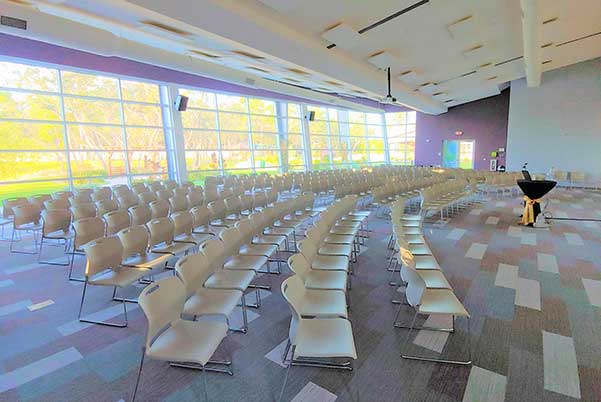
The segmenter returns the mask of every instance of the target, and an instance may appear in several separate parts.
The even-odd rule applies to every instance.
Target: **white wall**
[[[529,162],[528,167],[531,172],[547,172],[552,165],[558,170],[575,171],[583,171],[595,176],[601,176],[601,58],[544,73],[541,86],[537,88],[528,88],[525,79],[513,81],[511,86],[507,146],[507,166],[509,170],[519,170],[524,162]]]

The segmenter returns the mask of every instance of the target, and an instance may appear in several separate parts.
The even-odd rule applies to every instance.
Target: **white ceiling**
[[[401,104],[433,114],[445,112],[449,107],[496,94],[510,81],[525,76],[524,39],[522,32],[522,8],[519,0],[430,0],[364,33],[358,33],[362,28],[420,2],[416,0],[149,0],[18,0],[31,3],[33,12],[52,16],[44,30],[40,29],[37,38],[46,34],[49,42],[58,36],[57,31],[50,34],[52,23],[59,24],[58,18],[77,22],[77,30],[98,29],[127,40],[129,46],[136,44],[161,50],[161,65],[178,68],[177,57],[193,57],[219,78],[219,71],[238,71],[249,77],[280,81],[326,93],[360,96],[378,100],[386,95],[385,72],[369,62],[370,57],[386,51],[371,61],[377,64],[390,64],[393,78],[392,92]],[[601,32],[601,5],[598,0],[521,0],[536,3],[535,39],[541,49],[525,59],[530,63],[541,63],[544,71],[601,56],[601,34],[577,40]],[[112,53],[126,57],[125,45],[113,45]],[[401,81],[400,74],[412,70],[411,79]],[[71,42],[77,42],[77,32],[70,32]],[[331,49],[332,39],[340,43]],[[16,1],[0,0],[13,5]],[[282,92],[289,86],[280,86]]]

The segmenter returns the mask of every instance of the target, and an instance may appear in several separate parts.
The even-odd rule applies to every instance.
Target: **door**
[[[445,140],[443,143],[443,167],[452,168],[473,169],[474,165],[474,160],[475,140]]]

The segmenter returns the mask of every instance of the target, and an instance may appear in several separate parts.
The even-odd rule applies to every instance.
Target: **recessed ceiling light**
[[[307,72],[296,68],[287,68],[288,71],[298,74],[303,75],[311,75]]]
[[[496,76],[492,76],[486,79],[487,81],[494,80],[498,78],[498,76],[494,75]]]
[[[544,23],[542,23],[543,25],[554,22],[558,20],[558,17],[555,17],[548,19],[542,22]]]
[[[202,51],[194,49],[189,50],[191,53],[202,56],[208,58],[215,59],[219,59],[221,56],[216,55],[212,54]]]
[[[445,94],[445,92],[437,92],[433,94],[431,95],[433,96],[439,96]]]
[[[542,62],[543,66],[545,64],[551,63],[553,61],[551,60],[547,60]]]
[[[541,46],[541,48],[547,48],[552,46],[555,44],[552,42],[548,43],[547,43]]]
[[[189,36],[192,34],[188,32],[183,30],[157,21],[149,20],[145,20],[140,22],[143,24],[149,26],[178,35],[185,36]]]
[[[247,66],[246,68],[250,69],[264,73],[269,73],[269,71],[258,67],[252,66]]]
[[[265,57],[248,52],[240,50],[232,50],[232,53],[249,58],[257,60],[261,60],[265,59]]]
[[[296,83],[300,83],[302,81],[292,78],[288,77],[284,77],[286,78],[282,78],[287,81]]]
[[[30,2],[23,0],[7,0],[8,2],[20,5],[27,6],[31,6],[34,5]]]
[[[324,81],[325,83],[336,86],[341,86],[343,85],[339,83],[334,81]]]

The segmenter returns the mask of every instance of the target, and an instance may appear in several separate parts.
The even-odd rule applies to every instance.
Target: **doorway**
[[[451,168],[474,169],[474,162],[475,140],[444,140],[443,145],[443,167]]]

